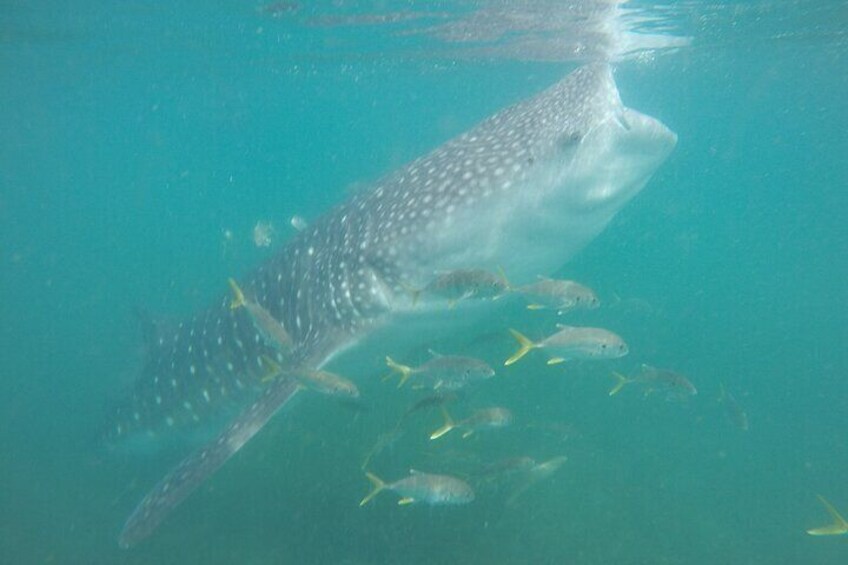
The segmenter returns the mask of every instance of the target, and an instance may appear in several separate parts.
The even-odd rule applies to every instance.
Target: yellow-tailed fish
[[[499,407],[493,407],[476,410],[472,415],[458,422],[453,420],[445,407],[441,407],[444,419],[444,425],[430,434],[430,439],[433,440],[440,438],[454,429],[460,429],[464,430],[462,437],[466,438],[476,432],[481,430],[502,428],[510,425],[513,420],[513,415],[508,409]]]
[[[559,331],[539,342],[534,342],[516,330],[510,329],[511,333],[519,344],[519,349],[503,364],[508,366],[518,361],[533,349],[544,349],[552,355],[547,364],[554,364],[569,360],[581,360],[610,359],[622,357],[628,353],[628,346],[620,336],[607,330],[599,328],[568,326],[561,324],[557,324]]]
[[[417,503],[432,505],[456,505],[469,503],[475,499],[474,492],[470,485],[460,479],[451,476],[426,473],[410,469],[410,475],[393,483],[386,483],[372,473],[366,471],[366,476],[372,484],[372,491],[359,503],[362,507],[384,490],[390,490],[402,497],[397,503],[401,505]]]
[[[617,373],[613,373],[618,382],[610,391],[610,397],[620,391],[623,386],[633,383],[641,386],[646,396],[656,393],[662,394],[666,401],[685,401],[698,393],[697,389],[685,375],[672,370],[659,368],[643,364],[638,374],[633,377],[626,377]]]
[[[229,283],[234,296],[230,306],[233,309],[244,308],[258,333],[266,344],[285,356],[289,355],[293,347],[293,340],[282,324],[271,315],[267,310],[254,300],[247,299],[235,280],[230,278]]]
[[[413,304],[416,304],[422,295],[432,296],[447,300],[451,307],[461,300],[470,299],[498,298],[509,290],[509,284],[503,275],[480,269],[458,269],[439,273],[422,289],[408,289],[412,297]]]
[[[400,375],[399,388],[413,375],[423,385],[435,390],[454,391],[476,382],[490,378],[495,374],[493,369],[483,361],[472,357],[448,355],[441,355],[431,351],[432,358],[418,367],[412,367],[401,364],[395,361],[390,357],[386,357],[387,366]]]
[[[574,309],[595,309],[601,304],[594,291],[590,288],[571,280],[552,279],[540,276],[537,282],[516,288],[513,290],[523,295],[530,302],[526,308],[533,310],[549,308],[556,310],[560,315]]]

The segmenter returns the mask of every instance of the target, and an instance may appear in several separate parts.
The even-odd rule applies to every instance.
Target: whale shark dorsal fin
[[[431,348],[428,348],[428,352],[433,358],[437,358],[444,357],[444,355],[438,352]]]
[[[821,495],[816,495],[831,516],[833,520],[832,524],[816,528],[808,529],[807,534],[815,536],[822,536],[843,535],[848,534],[848,522],[839,513],[834,506]]]

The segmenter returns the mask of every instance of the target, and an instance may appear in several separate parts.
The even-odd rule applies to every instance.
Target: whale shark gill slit
[[[142,430],[164,431],[193,423],[229,403],[245,407],[218,436],[180,462],[142,499],[125,524],[118,543],[126,548],[150,535],[177,505],[240,449],[298,391],[295,383],[281,376],[264,385],[263,355],[293,366],[320,368],[333,356],[368,337],[376,327],[390,326],[397,315],[419,315],[409,296],[408,288],[423,288],[436,272],[471,267],[495,270],[502,266],[516,281],[552,273],[597,235],[623,205],[638,193],[676,144],[676,135],[658,121],[623,106],[608,64],[592,64],[579,68],[540,94],[500,111],[473,128],[378,181],[369,191],[359,192],[298,232],[274,257],[240,282],[243,292],[281,323],[294,344],[290,358],[283,358],[263,341],[242,309],[231,309],[228,295],[211,308],[156,339],[130,399],[119,408],[110,430],[114,440]]]

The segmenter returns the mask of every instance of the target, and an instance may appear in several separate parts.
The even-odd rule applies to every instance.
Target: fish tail
[[[366,471],[365,474],[367,478],[368,478],[372,485],[372,489],[370,493],[360,501],[360,506],[363,506],[372,500],[376,496],[386,488],[386,484],[378,477],[372,473]]]
[[[409,293],[411,302],[413,307],[415,307],[419,301],[420,297],[422,293],[422,290],[413,287],[405,283],[401,282],[401,286]]]
[[[822,495],[816,495],[819,499],[833,519],[832,523],[823,527],[808,529],[807,534],[815,536],[819,536],[842,535],[848,533],[848,522],[839,513],[832,504],[830,504]]]
[[[443,405],[442,410],[445,422],[444,425],[430,434],[430,440],[435,440],[447,434],[457,426],[449,414],[446,408]]]
[[[504,284],[506,291],[511,292],[517,289],[511,285],[503,267],[499,265],[497,268],[499,276],[500,276]]]
[[[261,382],[265,383],[270,381],[277,377],[283,370],[277,362],[267,355],[263,354],[261,357],[263,365],[267,372],[261,378]]]
[[[634,381],[634,379],[629,378],[613,370],[612,375],[616,378],[617,382],[616,383],[609,392],[609,396],[613,396],[619,392],[626,385]]]
[[[229,307],[234,310],[241,307],[245,305],[246,302],[245,297],[242,291],[234,279],[230,278],[229,277],[228,281],[234,296],[234,297]]]
[[[538,347],[538,345],[519,332],[511,328],[510,331],[519,344],[519,349],[509,358],[503,363],[506,366],[512,365],[523,357],[532,349]]]
[[[395,362],[390,356],[386,356],[386,363],[389,368],[396,372],[400,374],[400,380],[398,384],[398,388],[402,387],[404,383],[408,380],[412,373],[412,368],[408,366]]]

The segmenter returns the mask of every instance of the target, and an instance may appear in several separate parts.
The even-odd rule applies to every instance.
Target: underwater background
[[[295,233],[288,221],[294,214],[311,220],[348,195],[508,105],[544,89],[586,59],[585,51],[524,50],[514,16],[568,8],[565,2],[177,2],[158,8],[139,2],[56,5],[10,1],[0,7],[0,561],[4,563],[721,563],[844,563],[848,538],[807,536],[805,530],[830,521],[817,493],[848,514],[848,284],[848,43],[845,2],[629,3],[624,21],[655,42],[615,57],[616,79],[625,105],[660,119],[680,136],[677,148],[644,189],[585,250],[556,274],[591,285],[603,301],[600,309],[568,316],[566,323],[606,326],[627,338],[631,354],[616,361],[546,366],[540,355],[503,369],[515,346],[506,328],[517,325],[539,333],[555,319],[512,302],[473,329],[438,342],[411,343],[399,356],[420,364],[428,349],[462,351],[487,360],[499,373],[470,399],[449,408],[460,415],[485,405],[507,406],[515,415],[515,425],[501,432],[429,442],[426,435],[443,422],[438,410],[417,412],[389,446],[373,449],[420,395],[381,380],[387,372],[382,357],[341,356],[330,367],[356,381],[367,403],[355,409],[315,395],[299,397],[167,519],[149,540],[127,551],[115,542],[124,520],[148,489],[197,442],[188,436],[152,449],[110,449],[96,438],[111,405],[124,395],[141,367],[144,351],[136,309],[179,320],[227,293],[226,279],[246,273]],[[460,507],[398,507],[390,494],[358,507],[369,486],[361,467],[370,452],[369,468],[387,480],[402,477],[412,468],[470,476],[487,463],[519,456],[568,459],[554,475],[524,490],[514,480],[480,485],[476,502]],[[643,362],[685,373],[699,391],[689,402],[670,402],[626,388],[611,398],[612,370],[632,375]],[[476,36],[470,45],[428,29],[476,14],[501,22],[501,37]],[[723,383],[749,418],[749,430],[739,429],[719,399]],[[274,225],[272,245],[258,245],[252,230],[259,221]]]

